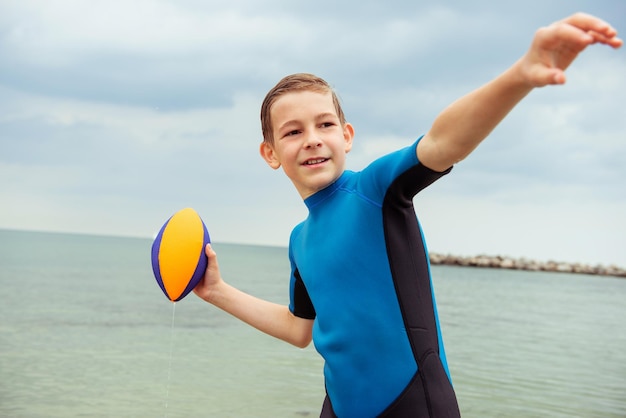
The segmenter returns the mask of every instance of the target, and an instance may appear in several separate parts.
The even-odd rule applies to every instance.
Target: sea
[[[151,239],[0,230],[0,417],[172,417],[318,417],[324,395],[322,361],[312,346],[302,350],[260,333],[191,294],[175,304],[166,299],[153,277],[150,261]],[[463,417],[626,417],[626,278],[441,266],[432,266],[433,280],[451,375]],[[247,292],[278,303],[288,303],[289,266],[286,248],[214,243],[223,276],[229,283]]]

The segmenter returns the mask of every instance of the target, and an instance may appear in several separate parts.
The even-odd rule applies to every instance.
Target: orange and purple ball
[[[163,226],[154,240],[152,247],[152,267],[157,282],[167,298],[173,302],[179,301],[195,288],[204,275],[208,261],[205,251],[206,244],[210,243],[210,238],[206,226],[196,211],[190,208],[186,208],[174,214]]]

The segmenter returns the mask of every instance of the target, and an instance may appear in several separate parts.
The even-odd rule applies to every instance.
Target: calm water
[[[164,297],[153,278],[149,260],[151,240],[5,231],[0,231],[0,417],[317,417],[323,397],[322,363],[312,347],[302,350],[265,336],[190,295],[176,305],[173,328],[173,305]],[[444,267],[434,267],[434,279],[448,357],[463,417],[626,417],[626,279]],[[223,274],[231,283],[258,296],[287,304],[288,263],[285,249],[215,244]]]

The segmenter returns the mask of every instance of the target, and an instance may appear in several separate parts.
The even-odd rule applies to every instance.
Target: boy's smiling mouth
[[[307,160],[302,164],[304,165],[315,165],[323,163],[329,160],[328,158],[314,158],[316,159],[311,159]]]

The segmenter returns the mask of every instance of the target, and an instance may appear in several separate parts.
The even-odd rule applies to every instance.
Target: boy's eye
[[[294,130],[287,131],[283,134],[282,134],[281,138],[286,138],[290,137],[295,136],[301,133],[301,131],[296,129]]]
[[[320,125],[325,128],[328,127],[334,126],[334,123],[332,122],[325,122]]]

